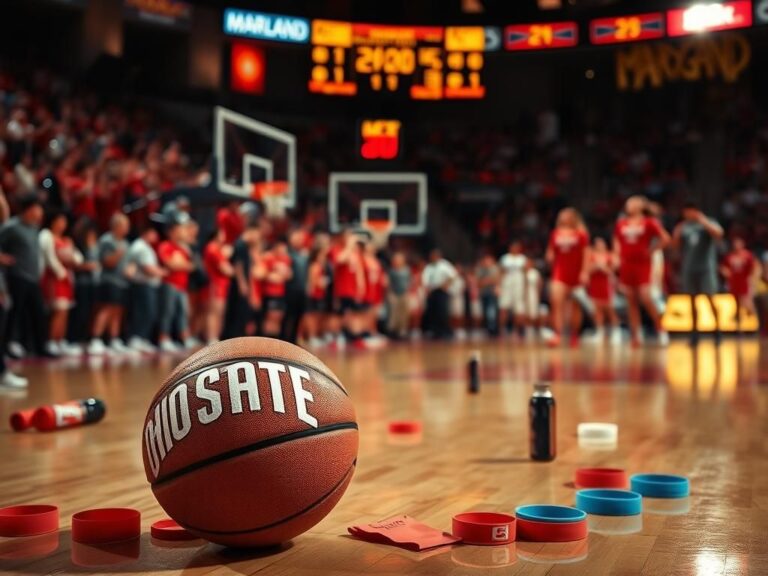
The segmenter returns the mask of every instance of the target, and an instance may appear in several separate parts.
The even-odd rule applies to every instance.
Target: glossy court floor
[[[0,395],[0,506],[22,503],[56,503],[62,510],[62,530],[58,535],[22,540],[0,539],[0,574],[55,574],[88,573],[249,575],[463,574],[600,575],[604,574],[687,575],[768,575],[768,345],[755,340],[728,341],[718,349],[706,341],[696,351],[677,341],[666,350],[651,347],[637,351],[596,347],[556,351],[507,343],[397,345],[383,351],[320,355],[348,388],[356,406],[362,436],[356,476],[337,508],[313,530],[279,549],[266,552],[239,552],[198,541],[182,547],[160,547],[148,536],[149,523],[164,516],[145,481],[140,452],[140,431],[147,406],[156,388],[176,360],[165,358],[129,362],[49,363],[21,367],[32,383],[28,393]],[[420,553],[358,541],[346,535],[346,527],[405,513],[433,526],[449,531],[453,514],[469,510],[513,511],[517,505],[528,503],[574,504],[573,473],[578,466],[619,466],[630,472],[667,472],[689,476],[693,494],[684,501],[646,501],[643,517],[624,519],[591,517],[589,539],[573,544],[518,543],[501,547],[448,547]],[[138,541],[113,549],[72,548],[68,520],[75,511],[104,506],[134,506],[143,512],[144,536]],[[14,409],[87,396],[103,397],[109,407],[105,421],[92,426],[51,433],[11,433],[6,418]],[[552,463],[529,462],[527,406],[533,380],[551,380],[558,407],[558,458]],[[603,421],[619,423],[619,445],[608,449],[581,448],[575,435],[578,422]],[[482,384],[479,396],[467,395],[464,366],[473,347],[482,349]],[[395,419],[419,419],[423,424],[423,435],[407,438],[388,436],[387,423]]]

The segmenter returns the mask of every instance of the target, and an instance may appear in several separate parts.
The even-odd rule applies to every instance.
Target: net
[[[287,204],[286,200],[289,189],[289,183],[286,181],[267,181],[252,184],[252,198],[261,202],[267,217],[273,219],[281,219],[285,217]]]
[[[363,229],[367,231],[371,236],[371,240],[376,249],[382,249],[386,247],[388,243],[389,237],[395,224],[390,220],[365,220],[361,223]]]

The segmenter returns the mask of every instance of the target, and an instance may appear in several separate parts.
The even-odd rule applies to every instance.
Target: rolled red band
[[[39,535],[59,530],[59,512],[57,506],[42,504],[40,505],[26,505],[14,506],[0,509],[0,537],[18,537]]]
[[[35,411],[35,409],[31,409],[27,410],[23,410],[13,413],[10,417],[10,426],[14,431],[18,432],[26,430],[32,426],[32,422]]]
[[[586,519],[574,522],[538,522],[518,518],[517,536],[519,541],[542,542],[569,542],[583,539],[587,537],[588,530]]]
[[[172,519],[164,519],[154,522],[151,526],[151,536],[159,540],[170,541],[185,541],[198,539],[199,538],[182,527]]]
[[[459,538],[466,544],[479,545],[503,545],[516,541],[516,518],[508,514],[485,512],[468,512],[453,516],[452,524],[452,535]]]
[[[626,489],[629,484],[627,474],[623,469],[611,468],[581,468],[576,470],[575,477],[575,485],[580,488],[607,488]]]
[[[418,421],[393,421],[389,423],[388,429],[390,433],[395,434],[410,434],[417,433],[421,431],[421,423]]]
[[[71,526],[73,541],[85,544],[104,544],[124,541],[139,537],[141,528],[141,516],[138,510],[126,508],[105,508],[82,511],[73,515]]]

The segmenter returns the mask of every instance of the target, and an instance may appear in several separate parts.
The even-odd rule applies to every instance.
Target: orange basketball
[[[328,514],[340,499],[354,474],[358,445],[358,432],[353,405],[339,379],[316,357],[295,345],[272,339],[251,337],[232,339],[203,348],[178,365],[164,382],[151,402],[143,430],[143,458],[147,478],[159,503],[170,516],[183,527],[201,537],[220,544],[241,547],[273,545],[288,540],[308,530]]]

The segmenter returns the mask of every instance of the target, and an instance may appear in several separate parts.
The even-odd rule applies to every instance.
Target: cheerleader
[[[594,307],[594,318],[595,328],[594,341],[600,342],[604,341],[606,321],[611,326],[611,344],[617,344],[621,342],[621,336],[618,319],[614,306],[614,272],[617,262],[614,254],[609,250],[607,242],[602,238],[596,237],[593,242],[592,249],[588,257],[587,270],[588,277],[587,292]]]
[[[39,239],[44,268],[41,282],[46,303],[50,311],[49,326],[49,336],[46,346],[46,352],[53,356],[66,355],[72,356],[82,354],[80,348],[67,342],[66,337],[69,311],[74,305],[74,280],[73,269],[83,262],[82,254],[75,248],[71,238],[65,235],[68,227],[68,218],[63,212],[57,212],[51,216],[47,227],[40,232]]]

